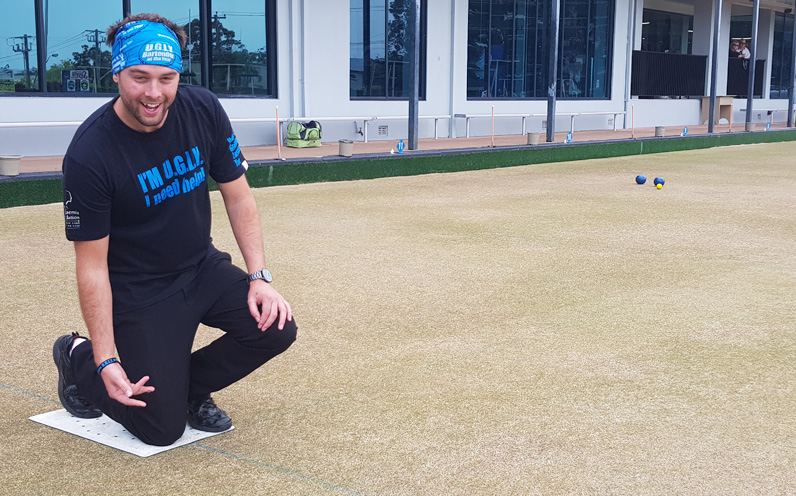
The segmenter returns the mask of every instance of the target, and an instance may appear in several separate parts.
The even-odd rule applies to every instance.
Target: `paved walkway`
[[[280,157],[286,160],[319,158],[337,156],[339,152],[339,144],[335,142],[328,142],[317,148],[296,149],[284,146],[280,148],[275,145],[243,147],[244,154],[249,162],[275,160]],[[418,150],[447,150],[473,148],[484,148],[527,145],[526,135],[500,135],[493,138],[489,136],[464,138],[422,139],[418,141]],[[634,131],[629,129],[586,131],[578,131],[573,134],[572,142],[586,142],[620,140],[655,137],[655,128],[639,128]],[[62,156],[47,156],[45,157],[23,157],[20,166],[20,174],[43,172],[61,172]],[[398,139],[386,141],[355,142],[353,147],[354,159],[359,155],[368,155],[370,159],[375,154],[383,153],[388,155],[394,149]],[[720,134],[731,132],[744,132],[744,124],[734,124],[732,131],[727,124],[714,126],[714,134]],[[708,134],[708,126],[688,126],[688,136]],[[679,136],[683,132],[683,127],[668,126],[664,136]],[[556,133],[555,143],[563,143],[569,131]],[[787,129],[785,122],[772,124],[771,129]],[[756,125],[758,130],[765,130],[765,123]],[[411,154],[411,150],[405,150],[403,154]],[[545,135],[539,137],[544,144]]]

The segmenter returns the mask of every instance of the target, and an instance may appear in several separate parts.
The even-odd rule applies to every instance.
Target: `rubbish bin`
[[[662,126],[656,126],[655,129],[655,137],[661,137],[665,136],[665,130],[666,128]]]
[[[20,168],[21,155],[0,155],[0,175],[9,176],[18,176]]]
[[[339,142],[339,155],[345,157],[351,157],[353,153],[353,140],[341,139]]]
[[[540,138],[540,133],[527,133],[527,144],[530,145],[538,145]]]

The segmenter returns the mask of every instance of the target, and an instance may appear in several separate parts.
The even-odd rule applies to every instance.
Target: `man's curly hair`
[[[164,25],[173,31],[177,37],[181,48],[184,49],[187,41],[187,35],[183,27],[178,25],[171,21],[155,13],[142,13],[140,14],[130,15],[108,28],[106,40],[107,45],[112,47],[115,40],[115,36],[119,29],[128,23],[143,20],[159,23]]]

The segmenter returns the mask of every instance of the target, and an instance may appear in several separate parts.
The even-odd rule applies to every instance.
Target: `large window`
[[[0,50],[0,91],[17,93],[46,91],[74,93],[101,93],[115,90],[110,73],[110,52],[105,44],[105,32],[108,26],[121,18],[123,4],[96,0],[88,0],[80,4],[81,9],[75,9],[74,5],[61,2],[44,2],[45,9],[42,13],[43,34],[37,32],[34,2],[10,2],[3,7],[3,15],[0,21],[0,38],[5,38]],[[44,81],[40,81],[39,54],[44,56]]]
[[[160,0],[132,0],[132,12],[157,12],[183,26],[188,36],[188,42],[183,54],[183,64],[182,83],[202,85],[203,66],[202,61],[202,22],[208,22],[211,42],[211,55],[210,88],[219,95],[250,95],[275,96],[276,64],[275,40],[275,30],[274,1],[250,0],[213,0],[207,21],[200,18],[200,0],[174,0],[165,4]]]
[[[411,90],[409,41],[410,31],[408,9],[411,3],[404,0],[350,0],[350,97],[355,98],[408,99]],[[421,1],[421,19],[420,60],[418,65],[420,72],[420,98],[425,98],[425,74],[426,32],[426,2]]]
[[[111,93],[117,90],[111,74],[111,52],[106,43],[106,32],[109,26],[121,19],[123,13],[121,4],[102,0],[83,1],[80,9],[75,9],[73,4],[61,2],[45,2],[46,8],[47,53],[48,59],[47,71],[48,91],[74,93]]]
[[[777,14],[775,18],[775,25],[771,65],[771,84],[769,97],[773,99],[785,99],[789,98],[790,81],[792,62],[792,40],[794,29],[794,17],[781,14]]]
[[[269,75],[269,59],[268,44],[266,35],[268,20],[264,1],[254,2],[248,0],[214,0],[213,5],[213,14],[211,24],[211,34],[213,41],[212,60],[213,70],[211,84],[213,91],[224,94],[267,95],[274,91],[268,86],[272,79]]]
[[[549,2],[532,0],[470,0],[468,15],[468,48],[467,93],[469,99],[526,99],[547,97],[549,36],[548,32]],[[563,98],[609,98],[610,69],[609,65],[612,35],[613,0],[561,0],[559,60],[558,67],[557,96]]]
[[[641,51],[678,54],[691,54],[693,41],[693,16],[647,9],[643,10]]]
[[[43,2],[44,10],[41,14],[39,34],[33,1],[9,2],[0,19],[0,93],[41,92],[76,94],[111,94],[117,92],[110,69],[111,49],[105,44],[107,27],[123,18],[124,0],[86,0],[79,2]],[[184,27],[189,38],[183,54],[182,82],[189,84],[207,84],[215,93],[227,95],[276,96],[276,0],[174,0],[167,2],[160,0],[129,0],[131,13],[156,12]],[[46,64],[46,86],[38,80],[38,63],[40,52],[44,53]],[[209,59],[203,57],[205,47],[201,39],[206,29],[212,41]],[[205,7],[208,14],[204,19],[200,17],[200,7]],[[46,38],[46,44],[36,42]],[[209,78],[201,77],[208,72]]]
[[[3,4],[0,17],[0,94],[36,91],[41,85],[38,79],[38,58],[37,53],[38,45],[37,41],[34,8],[34,2],[10,2]]]

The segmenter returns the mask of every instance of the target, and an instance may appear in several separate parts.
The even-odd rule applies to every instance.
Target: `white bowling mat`
[[[221,433],[206,432],[197,430],[187,425],[183,436],[170,446],[154,446],[145,444],[131,434],[121,425],[104,415],[94,419],[81,419],[73,416],[64,409],[54,411],[29,417],[32,421],[46,425],[104,445],[142,457],[147,457],[201,440]],[[224,432],[230,432],[234,427]]]

